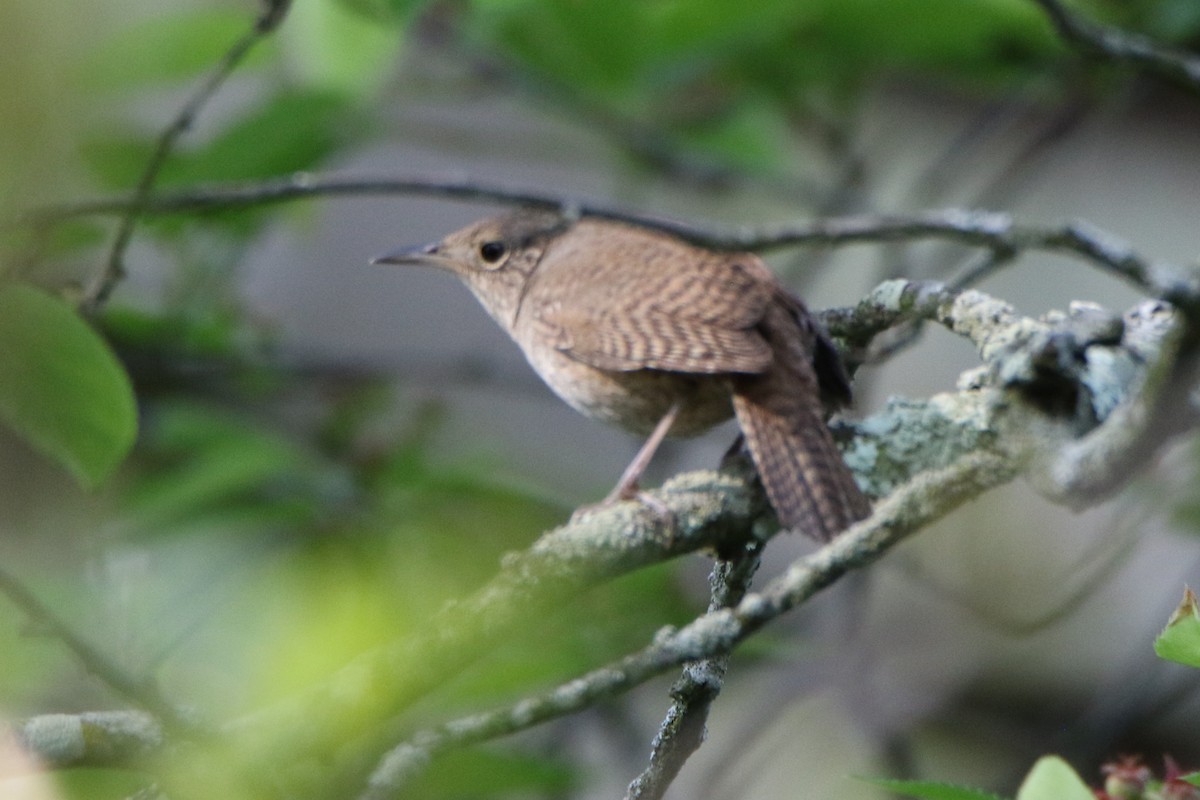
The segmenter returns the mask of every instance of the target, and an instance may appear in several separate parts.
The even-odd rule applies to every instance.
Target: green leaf
[[[1093,793],[1066,762],[1056,756],[1045,756],[1037,761],[1020,788],[1016,800],[1094,800]],[[1002,800],[996,795],[983,791],[940,782],[878,779],[865,779],[869,782],[896,793],[924,800]]]
[[[1078,775],[1064,760],[1057,756],[1044,756],[1037,761],[1023,782],[1018,792],[1016,800],[1094,800],[1094,794]]]
[[[319,91],[290,91],[281,93],[254,107],[206,143],[173,153],[163,166],[158,179],[159,187],[187,185],[203,182],[253,180],[312,168],[332,152],[355,127],[354,119],[344,98],[335,93]],[[155,146],[154,139],[126,136],[106,136],[85,143],[84,154],[90,168],[110,187],[128,187],[138,180]]]
[[[144,774],[130,770],[107,768],[74,768],[52,772],[54,784],[58,792],[57,796],[65,800],[119,800],[133,796],[145,789],[148,779]]]
[[[1200,668],[1200,605],[1194,592],[1189,588],[1185,588],[1184,596],[1179,606],[1172,615],[1163,631],[1154,642],[1154,649],[1159,657],[1194,667]]]
[[[1192,785],[1200,787],[1200,772],[1194,772],[1180,777],[1180,779]]]
[[[235,41],[247,33],[254,23],[254,18],[243,10],[201,8],[168,15],[156,14],[127,28],[103,42],[85,61],[85,76],[89,86],[122,89],[192,78],[213,67]],[[269,55],[271,44],[267,42],[252,49],[239,65],[240,69],[262,63]]]
[[[102,481],[124,457],[134,442],[137,429],[136,404],[127,374],[102,338],[68,304],[31,286],[15,284],[0,289],[0,418],[44,453],[65,465],[84,486],[93,487]]]
[[[895,793],[925,800],[1003,800],[999,796],[983,791],[941,782],[866,778],[866,782],[879,786]]]

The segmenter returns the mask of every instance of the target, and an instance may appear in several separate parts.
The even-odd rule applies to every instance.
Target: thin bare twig
[[[1047,15],[1062,38],[1094,56],[1117,62],[1129,62],[1194,89],[1200,89],[1200,58],[1193,54],[1165,47],[1150,38],[1095,23],[1077,16],[1058,0],[1033,0]]]
[[[580,205],[559,194],[476,181],[460,175],[405,176],[393,178],[382,178],[363,176],[326,176],[300,172],[283,177],[250,182],[219,183],[195,186],[186,190],[162,192],[145,199],[139,211],[145,215],[161,215],[211,212],[251,208],[316,197],[386,195],[424,195],[468,201],[491,201],[499,203],[547,208],[572,208]],[[49,205],[33,209],[2,225],[0,229],[52,225],[76,218],[125,214],[133,205],[129,197],[113,197]],[[588,205],[580,210],[584,213],[598,213],[598,207]]]
[[[126,207],[103,269],[87,289],[81,301],[81,308],[88,313],[93,313],[102,305],[125,274],[124,255],[132,238],[138,219],[146,209],[148,200],[162,168],[178,140],[194,123],[199,114],[241,62],[254,45],[274,31],[282,21],[292,0],[267,0],[265,8],[248,31],[228,49],[220,61],[178,112],[172,121],[163,131]]]
[[[1178,267],[1152,262],[1113,235],[1083,221],[1052,227],[1017,224],[1008,214],[978,210],[948,209],[907,216],[885,215],[854,215],[772,226],[723,228],[686,223],[565,197],[549,192],[526,190],[459,177],[414,177],[384,178],[321,176],[302,173],[285,178],[244,184],[210,185],[136,200],[117,198],[49,206],[32,210],[3,227],[50,225],[77,217],[128,213],[132,207],[141,215],[213,211],[252,207],[321,196],[385,194],[414,194],[558,209],[576,215],[608,219],[660,230],[713,249],[763,251],[799,246],[839,246],[858,243],[885,243],[936,239],[995,251],[1000,259],[1028,250],[1054,252],[1083,259],[1160,298],[1186,284],[1187,293],[1195,289],[1196,277]]]
[[[0,591],[36,625],[48,635],[62,642],[75,656],[85,669],[137,706],[157,716],[164,726],[179,734],[194,735],[202,733],[201,727],[188,715],[178,709],[163,696],[154,681],[136,678],[81,636],[51,610],[29,588],[0,568]]]

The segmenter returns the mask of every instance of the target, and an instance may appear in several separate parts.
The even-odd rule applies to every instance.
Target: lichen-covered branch
[[[1189,401],[1198,343],[1187,293],[1175,293],[1182,306],[1154,302],[1121,316],[1084,303],[1037,319],[1024,318],[1005,302],[973,290],[957,290],[933,283],[894,281],[877,286],[858,306],[825,315],[836,335],[861,344],[900,321],[929,320],[971,340],[980,353],[982,365],[963,375],[956,390],[922,400],[892,399],[882,411],[862,420],[835,423],[848,463],[869,495],[880,499],[872,517],[789,569],[786,574],[727,609],[714,609],[677,631],[666,631],[641,651],[513,707],[475,715],[414,734],[380,763],[371,782],[371,797],[387,796],[422,764],[445,750],[510,733],[608,698],[666,670],[703,659],[720,659],[748,635],[852,569],[868,564],[904,538],[973,496],[1031,469],[1035,488],[1064,503],[1090,502],[1096,495],[1088,459],[1068,458],[1074,447],[1092,448],[1096,458],[1126,465],[1121,474],[1108,473],[1112,488],[1130,480],[1129,465],[1143,461],[1174,432],[1197,421]],[[492,582],[431,618],[425,632],[364,655],[310,693],[227,726],[224,737],[235,744],[244,737],[286,760],[329,751],[363,729],[381,725],[491,651],[522,624],[552,610],[582,588],[659,561],[707,547],[728,555],[771,535],[770,512],[752,475],[735,465],[722,471],[680,474],[654,494],[678,521],[670,535],[638,504],[620,504],[551,531],[527,551],[507,557]],[[1139,408],[1171,410],[1172,429],[1129,428]],[[1055,465],[1055,481],[1041,480],[1046,464]]]
[[[33,718],[12,728],[17,743],[35,755],[40,766],[51,768],[97,765],[133,764],[143,757],[159,751],[166,742],[166,736],[157,718],[149,713],[133,711],[113,711],[76,714],[51,714]],[[0,780],[11,776],[0,774]]]
[[[741,642],[775,618],[797,606],[849,571],[872,563],[901,541],[986,490],[1010,481],[1017,473],[1017,466],[1006,455],[993,452],[970,453],[949,467],[921,474],[878,505],[870,518],[857,524],[819,550],[794,562],[781,576],[768,583],[760,592],[748,594],[733,607],[710,611],[682,628],[662,630],[646,648],[543,694],[528,698],[512,707],[470,716],[417,734],[391,752],[373,776],[364,800],[380,800],[398,796],[403,788],[433,757],[446,750],[509,734],[579,710],[643,682],[676,666],[728,654]]]
[[[709,710],[722,689],[730,654],[719,654],[685,664],[670,692],[673,701],[653,741],[649,765],[628,786],[625,800],[660,800],[690,755],[698,749],[704,741]],[[710,592],[709,613],[734,607],[744,598],[760,562],[762,542],[751,542],[745,550],[728,560],[720,560],[714,566],[709,578]]]

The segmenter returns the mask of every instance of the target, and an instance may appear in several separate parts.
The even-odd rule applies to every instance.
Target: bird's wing
[[[545,298],[537,304],[537,322],[544,336],[565,354],[597,368],[616,371],[652,369],[697,373],[761,373],[772,363],[771,347],[758,329],[777,286],[773,275],[756,259],[736,260],[712,254],[701,265],[691,264],[681,271],[672,271],[669,265],[649,265],[636,271],[597,269],[587,275],[587,291],[579,291],[579,273],[572,277],[574,291],[555,292],[552,284],[545,287]]]

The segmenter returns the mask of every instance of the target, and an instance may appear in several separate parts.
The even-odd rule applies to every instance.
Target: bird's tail
[[[766,334],[774,340],[775,363],[765,374],[736,376],[733,385],[733,402],[736,415],[769,500],[782,525],[824,542],[870,513],[870,504],[857,485],[827,427],[816,376],[811,362],[810,343],[797,343],[795,333],[774,336],[769,322]],[[776,315],[775,324],[795,324]]]
[[[827,540],[870,513],[870,507],[837,449],[818,409],[808,408],[781,409],[779,400],[751,387],[734,393],[734,407],[748,447],[771,504],[784,527],[801,532],[821,541]]]

